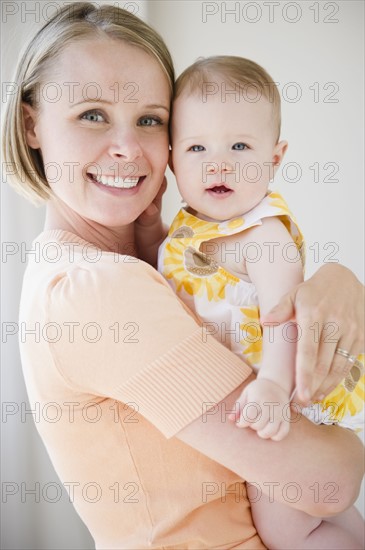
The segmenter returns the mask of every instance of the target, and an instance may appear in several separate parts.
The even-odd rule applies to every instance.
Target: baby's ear
[[[288,142],[284,141],[279,141],[275,146],[273,152],[273,158],[272,162],[274,174],[275,175],[277,170],[281,163],[288,147]]]
[[[170,144],[169,146],[169,154],[168,163],[170,170],[174,173],[172,158],[172,148]]]
[[[275,145],[273,153],[273,162],[274,166],[279,166],[281,163],[287,150],[288,146],[288,142],[286,141],[280,141]]]
[[[22,109],[24,124],[25,135],[27,143],[31,148],[35,149],[39,149],[40,145],[37,136],[35,127],[37,118],[36,112],[34,108],[28,104],[23,102],[22,105]]]

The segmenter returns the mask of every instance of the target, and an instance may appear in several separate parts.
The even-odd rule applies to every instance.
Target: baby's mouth
[[[122,189],[127,189],[135,187],[144,180],[146,176],[130,176],[123,178],[114,176],[98,175],[90,173],[87,173],[87,176],[93,181],[100,184],[104,185],[108,187],[112,187]]]
[[[218,194],[226,194],[224,193],[232,192],[232,189],[229,188],[224,185],[218,185],[211,187],[207,190],[210,192],[212,192]]]

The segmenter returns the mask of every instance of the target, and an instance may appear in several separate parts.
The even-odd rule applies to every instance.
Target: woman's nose
[[[122,133],[114,134],[113,139],[109,147],[109,151],[111,156],[115,158],[122,159],[129,161],[135,160],[142,156],[142,149],[136,135],[132,132],[124,132]]]

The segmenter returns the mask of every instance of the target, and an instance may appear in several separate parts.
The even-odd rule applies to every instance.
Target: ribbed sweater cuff
[[[117,389],[118,398],[125,403],[132,402],[138,405],[138,411],[161,431],[169,439],[207,410],[209,403],[214,404],[220,402],[247,378],[252,372],[250,367],[220,344],[212,337],[207,335],[201,328],[153,362]]]

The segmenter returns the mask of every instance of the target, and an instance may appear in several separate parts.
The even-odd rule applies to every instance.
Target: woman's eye
[[[80,118],[83,120],[85,120],[91,122],[103,122],[105,121],[104,116],[100,111],[95,110],[91,110],[83,114]]]
[[[239,142],[237,143],[235,143],[232,147],[233,150],[244,150],[248,148],[248,147],[245,143]]]
[[[206,149],[201,145],[194,145],[189,148],[189,151],[198,152],[200,152]]]
[[[139,119],[139,125],[142,126],[152,126],[161,125],[162,123],[161,119],[157,117],[154,117],[146,116]]]

